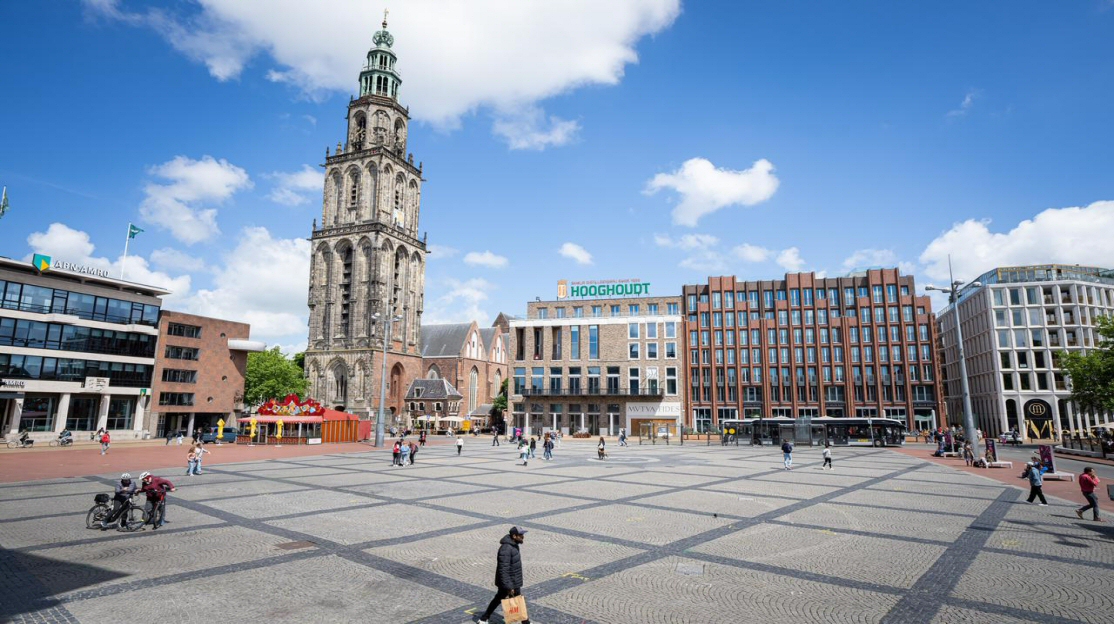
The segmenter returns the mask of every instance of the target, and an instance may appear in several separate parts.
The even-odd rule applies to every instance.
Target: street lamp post
[[[959,306],[959,288],[964,282],[954,279],[951,267],[951,262],[949,256],[949,275],[951,282],[949,288],[941,288],[930,285],[926,285],[926,291],[937,291],[949,293],[949,303],[954,305],[960,375],[964,419],[965,439],[971,444],[973,453],[977,459],[982,458],[982,453],[978,442],[977,431],[974,420],[966,367],[964,346]],[[982,283],[975,281],[971,285],[975,287],[980,287]]]
[[[384,334],[382,354],[380,397],[375,433],[375,447],[382,447],[384,443],[384,429],[386,386],[387,362],[387,356],[390,338],[391,327],[394,321],[402,320],[401,316],[396,315],[387,319]],[[383,317],[378,313],[371,315],[377,321]]]

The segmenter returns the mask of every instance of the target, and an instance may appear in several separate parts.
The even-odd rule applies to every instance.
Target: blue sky
[[[414,117],[408,146],[424,167],[421,225],[435,251],[427,268],[426,321],[490,320],[500,311],[521,314],[532,297],[553,298],[557,279],[641,278],[663,295],[716,274],[772,279],[789,269],[841,274],[861,265],[900,265],[922,284],[944,278],[949,253],[962,280],[998,265],[1050,262],[1114,265],[1114,114],[1114,3],[1104,0],[1061,2],[693,2],[634,0],[549,2],[408,0],[389,4],[403,84],[399,97]],[[127,277],[172,288],[168,307],[253,322],[253,336],[294,350],[304,344],[309,225],[320,216],[320,165],[326,148],[344,137],[344,111],[382,10],[363,1],[208,0],[155,11],[146,2],[0,3],[3,138],[0,184],[7,185],[12,209],[0,222],[0,255],[21,259],[35,251],[118,270],[128,221],[147,230],[133,241]]]

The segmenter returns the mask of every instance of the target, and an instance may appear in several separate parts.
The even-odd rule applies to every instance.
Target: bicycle
[[[118,519],[120,526],[119,531],[133,532],[144,526],[148,520],[148,515],[144,507],[135,505],[132,501],[133,495],[123,503],[124,508],[120,512]],[[113,499],[110,495],[102,493],[95,496],[95,505],[87,512],[86,525],[88,529],[103,529],[102,523],[112,514],[112,507],[109,503]]]
[[[35,441],[29,439],[25,441],[19,439],[7,440],[7,448],[11,449],[18,448],[32,448]]]
[[[68,447],[73,445],[73,438],[57,438],[49,441],[48,446],[52,447],[56,447],[60,446],[64,447]]]

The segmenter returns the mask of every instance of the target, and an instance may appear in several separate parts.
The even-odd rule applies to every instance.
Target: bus
[[[907,425],[902,421],[886,418],[851,418],[819,417],[807,422],[803,419],[779,417],[771,418],[720,420],[720,428],[735,444],[773,445],[779,446],[785,439],[799,445],[822,445],[829,443],[834,446],[904,446]]]

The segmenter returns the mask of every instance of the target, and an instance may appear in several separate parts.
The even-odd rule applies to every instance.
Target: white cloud
[[[592,264],[592,255],[583,247],[577,244],[570,242],[565,242],[560,248],[558,252],[561,256],[572,259],[577,263],[583,265],[588,265]]]
[[[956,224],[929,243],[919,258],[928,278],[946,283],[948,279],[948,257],[950,253],[957,279],[969,281],[994,267],[1054,263],[1114,267],[1114,250],[1106,233],[1114,232],[1114,201],[1096,201],[1085,207],[1050,208],[1042,211],[1033,218],[1022,221],[1007,232],[1001,233],[991,232],[989,220],[969,220]]]
[[[217,160],[207,155],[196,161],[184,156],[178,156],[166,163],[150,168],[149,174],[164,179],[169,183],[150,182],[144,189],[147,196],[140,206],[140,213],[144,220],[170,231],[175,238],[187,244],[193,244],[211,238],[220,232],[216,222],[217,209],[204,207],[211,203],[221,203],[241,189],[251,188],[252,184],[247,172],[223,159]]]
[[[77,262],[90,258],[95,248],[86,232],[72,229],[61,223],[51,223],[46,232],[34,232],[28,236],[27,242],[34,252]]]
[[[27,237],[27,242],[33,253],[40,253],[52,256],[54,260],[65,260],[107,271],[112,278],[119,278],[121,274],[122,256],[118,256],[115,260],[94,255],[95,247],[87,233],[83,231],[73,229],[61,223],[51,223],[45,232],[33,232]],[[162,300],[171,306],[188,297],[191,289],[191,279],[189,275],[172,276],[164,272],[152,270],[146,258],[133,253],[127,257],[124,279],[131,282],[163,288],[172,292]],[[31,261],[30,253],[25,260]]]
[[[427,247],[429,260],[440,260],[456,256],[460,252],[457,249],[447,246],[431,244]]]
[[[427,324],[468,322],[475,319],[481,326],[489,325],[493,316],[480,307],[488,298],[490,293],[496,286],[480,277],[466,280],[446,279],[447,291],[439,295],[432,288],[423,317],[423,323]]]
[[[276,172],[263,176],[275,181],[275,186],[267,196],[271,201],[288,206],[299,206],[311,201],[311,197],[306,193],[315,193],[319,195],[322,191],[324,178],[320,170],[304,163],[301,169],[293,172]]]
[[[475,266],[482,266],[490,268],[500,269],[506,267],[509,260],[505,257],[497,255],[490,251],[483,252],[470,252],[465,255],[463,261],[467,264]]]
[[[788,272],[796,272],[801,271],[805,263],[797,247],[791,247],[781,251],[777,256],[776,263]]]
[[[719,244],[719,239],[713,235],[705,234],[686,234],[676,239],[666,235],[654,234],[654,243],[661,247],[674,248],[685,250],[693,250],[704,249],[714,247]]]
[[[306,286],[309,282],[310,243],[303,239],[275,239],[264,227],[250,227],[243,230],[236,247],[226,254],[220,268],[216,270],[212,289],[201,289],[184,304],[184,311],[209,316],[251,323],[253,338],[270,342],[303,340],[307,333]]]
[[[554,116],[547,117],[539,107],[530,107],[524,110],[502,114],[498,114],[493,124],[493,132],[507,142],[510,149],[542,150],[548,147],[565,145],[575,138],[580,129],[580,124],[574,120],[564,120]]]
[[[856,251],[843,261],[843,267],[848,270],[870,268],[868,267],[884,266],[886,267],[895,266],[897,262],[897,255],[893,250],[883,249],[861,249]]]
[[[191,256],[179,250],[171,248],[163,248],[152,251],[150,255],[150,260],[154,265],[167,270],[174,270],[188,272],[201,271],[205,269],[206,265],[203,259]]]
[[[978,96],[978,90],[971,89],[966,94],[958,108],[949,111],[946,116],[949,118],[961,117],[966,115],[974,105],[975,98]]]
[[[774,252],[763,247],[752,245],[747,242],[732,249],[732,253],[737,257],[747,262],[757,263],[766,261]]]
[[[774,167],[768,160],[760,159],[749,169],[737,171],[716,167],[705,158],[692,158],[684,163],[679,169],[671,173],[659,173],[648,182],[644,192],[651,195],[662,189],[671,189],[679,195],[681,200],[673,209],[672,214],[674,224],[695,227],[703,216],[732,205],[752,205],[768,200],[777,190],[780,182],[773,173]]]
[[[696,252],[682,260],[679,264],[680,267],[701,272],[712,273],[721,272],[727,269],[727,265],[721,253],[711,249],[696,250]]]
[[[588,85],[617,85],[627,65],[637,62],[636,43],[670,26],[680,13],[680,0],[609,0],[604,14],[595,0],[542,3],[513,0],[409,0],[391,15],[390,26],[404,79],[401,95],[416,118],[447,128],[456,126],[462,117],[483,108],[495,113],[497,131],[506,137],[508,121],[531,113],[541,100]],[[252,58],[261,53],[269,55],[267,76],[317,98],[332,92],[350,93],[356,88],[358,68],[372,44],[371,36],[383,19],[378,6],[359,0],[246,2],[242,0],[204,0],[199,11],[188,17],[160,9],[124,10],[118,0],[84,0],[91,13],[155,30],[182,54],[205,65],[217,80],[237,79]],[[579,124],[538,115],[543,123],[534,134],[508,136],[534,149],[570,140]]]

